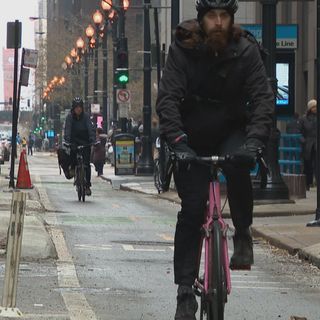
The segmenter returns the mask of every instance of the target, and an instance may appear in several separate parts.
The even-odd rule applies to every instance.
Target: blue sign
[[[276,45],[277,49],[296,49],[298,44],[298,25],[294,24],[289,24],[291,25],[277,25],[276,28]],[[262,43],[262,25],[258,24],[243,24],[242,27],[243,29],[247,30],[253,34],[259,43]]]
[[[55,135],[54,130],[48,130],[47,133],[47,138],[54,138]]]

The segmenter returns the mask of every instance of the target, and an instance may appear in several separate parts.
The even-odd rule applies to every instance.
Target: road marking
[[[58,283],[60,288],[67,287],[80,288],[80,286],[76,271],[71,254],[69,253],[62,230],[52,226],[49,230],[51,237],[57,251],[58,259],[56,263],[58,275]],[[69,313],[70,320],[97,320],[96,315],[88,303],[84,294],[77,292],[69,292],[61,291],[61,295],[64,301],[66,307]],[[42,200],[46,201],[45,208],[53,208],[46,191],[42,186],[41,181],[40,182],[41,187],[38,189],[42,191],[40,196]]]
[[[262,290],[291,290],[292,288],[273,287],[262,287],[246,286],[232,286],[233,289],[248,289],[253,290],[257,289]]]
[[[50,232],[52,236],[52,239],[55,245],[58,256],[57,264],[58,278],[58,282],[60,289],[65,287],[70,288],[80,288],[80,286],[77,275],[75,267],[73,263],[72,257],[69,252],[64,238],[62,230],[55,228],[51,228]],[[88,320],[86,319],[96,320],[95,314],[88,303],[84,295],[84,294],[76,292],[69,292],[61,291],[61,294],[65,303],[67,309],[68,309],[71,320]]]
[[[87,250],[111,250],[112,248],[112,246],[110,245],[105,245],[97,246],[86,244],[78,244],[74,246],[76,249]]]
[[[52,319],[54,320],[61,319],[65,320],[69,318],[69,314],[42,314],[44,313],[38,314],[25,314],[24,312],[23,317],[23,319]]]
[[[164,252],[167,250],[163,249],[154,249],[138,248],[134,248],[134,246],[130,245],[122,245],[123,249],[126,251],[131,251],[148,252]]]

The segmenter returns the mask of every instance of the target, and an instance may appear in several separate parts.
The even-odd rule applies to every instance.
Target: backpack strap
[[[263,45],[259,43],[254,35],[249,31],[245,29],[243,29],[244,35],[244,37],[248,39],[251,43],[255,44],[258,48],[263,62],[265,62],[266,57],[270,54],[269,53],[267,49],[262,46]]]

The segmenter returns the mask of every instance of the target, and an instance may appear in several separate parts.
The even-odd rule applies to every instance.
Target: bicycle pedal
[[[238,266],[230,266],[230,269],[234,271],[243,271],[241,270],[250,271],[251,269],[251,265],[240,265]]]

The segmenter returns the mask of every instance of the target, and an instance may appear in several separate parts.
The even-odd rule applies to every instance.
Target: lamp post
[[[103,0],[101,2],[101,7],[103,11],[105,20],[104,21],[104,32],[102,44],[103,56],[103,104],[102,108],[103,124],[103,128],[106,133],[108,130],[108,33],[109,19],[112,19],[114,15],[114,11],[112,9],[112,1],[108,2],[107,2]]]
[[[87,49],[84,56],[84,91],[85,107],[90,116],[91,114],[91,110],[90,106],[88,102],[89,89],[88,88],[88,81],[89,75],[88,77],[89,61],[89,56],[91,56],[94,45],[91,41],[94,40],[93,35],[94,37],[95,30],[91,24],[89,24],[85,30],[86,38],[87,36],[88,42]]]
[[[151,51],[150,18],[149,16],[150,0],[145,0],[144,11],[144,94],[143,99],[144,103],[143,110],[143,129],[142,150],[142,154],[137,165],[137,175],[153,175],[152,143],[151,138],[151,73],[152,69],[151,64]]]
[[[95,39],[94,58],[94,87],[93,94],[94,98],[93,99],[94,103],[98,102],[97,96],[98,84],[98,55],[99,41],[100,27],[103,20],[103,16],[101,12],[97,9],[93,14],[92,18],[96,29],[95,35],[96,35]]]

